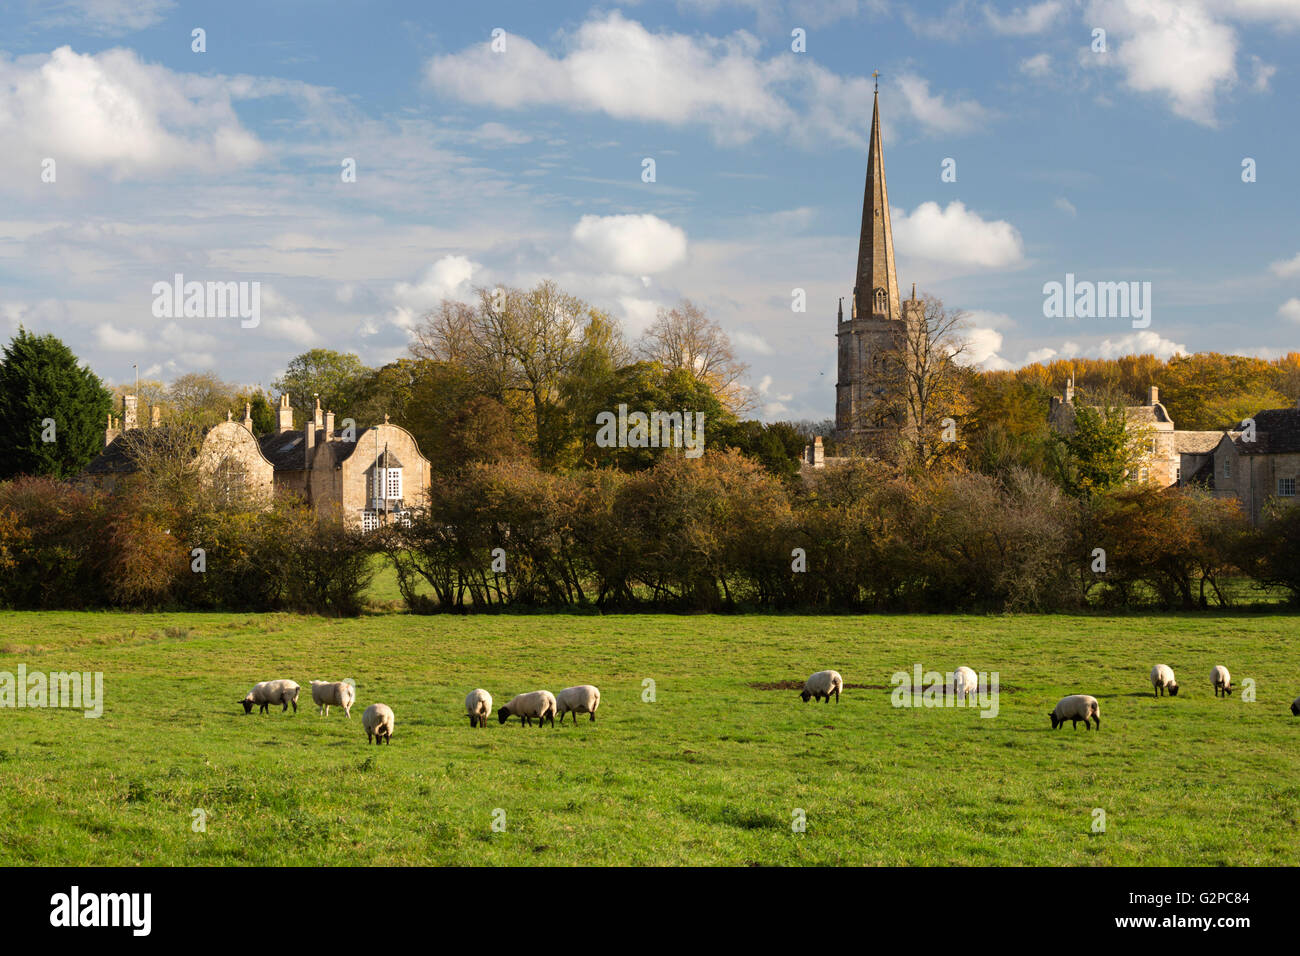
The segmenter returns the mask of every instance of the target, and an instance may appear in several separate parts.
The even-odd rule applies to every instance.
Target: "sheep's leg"
[[[1078,719],[1076,718],[1072,718],[1072,729],[1077,731],[1077,727]]]
[[[590,722],[594,722],[596,719],[595,711],[593,709],[590,713]],[[575,719],[576,722],[576,716]]]
[[[835,692],[836,703],[839,704],[840,690],[837,688]]]

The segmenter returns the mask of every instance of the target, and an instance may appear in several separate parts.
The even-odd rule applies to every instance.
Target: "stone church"
[[[838,444],[868,449],[879,448],[908,427],[907,413],[895,400],[901,389],[909,387],[901,373],[911,360],[911,350],[904,346],[925,332],[923,303],[916,298],[914,285],[910,300],[901,300],[896,272],[889,204],[884,166],[877,91],[874,99],[856,274],[848,318],[841,298],[837,318],[838,376],[836,387],[836,437]]]

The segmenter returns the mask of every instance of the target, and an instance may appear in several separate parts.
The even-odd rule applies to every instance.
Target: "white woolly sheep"
[[[1291,713],[1295,716],[1300,716],[1300,697],[1291,703]]]
[[[1214,688],[1216,697],[1223,696],[1227,696],[1231,694],[1231,678],[1227,668],[1217,664],[1212,670],[1210,677]]]
[[[563,690],[556,696],[557,710],[562,725],[564,721],[564,715],[571,712],[573,716],[573,722],[575,726],[578,713],[589,713],[591,722],[596,720],[595,714],[600,702],[600,693],[597,687],[590,685],[577,685]]]
[[[492,709],[492,697],[486,690],[480,688],[472,691],[465,697],[465,705],[470,721],[471,727],[486,727],[486,720]]]
[[[520,716],[522,725],[531,725],[531,720],[536,717],[539,721],[539,727],[544,725],[547,717],[554,728],[557,705],[555,696],[549,691],[541,690],[517,695],[498,711],[499,722],[503,724],[512,716]]]
[[[972,668],[965,666],[959,666],[953,673],[953,680],[952,689],[955,697],[966,697],[977,692],[978,684],[978,676]]]
[[[838,705],[840,695],[843,685],[842,676],[835,670],[824,670],[812,674],[805,683],[800,695],[802,700],[806,703],[811,699],[824,700],[828,703],[833,693]]]
[[[311,684],[313,702],[318,706],[318,714],[327,717],[330,705],[340,706],[345,710],[345,714],[350,720],[350,708],[355,700],[355,688],[350,682],[328,682],[313,680]]]
[[[363,726],[367,734],[368,745],[373,738],[374,744],[386,743],[390,744],[395,725],[395,719],[394,714],[390,707],[382,703],[375,703],[368,706],[363,714]]]
[[[1077,724],[1081,719],[1085,724],[1085,728],[1090,730],[1089,720],[1095,721],[1096,729],[1100,728],[1099,707],[1098,701],[1094,697],[1087,695],[1070,695],[1061,699],[1053,710],[1048,713],[1052,723],[1052,728],[1056,729],[1068,720],[1072,722],[1072,727],[1077,730]]]
[[[260,713],[267,713],[270,704],[281,703],[283,713],[291,703],[296,714],[298,707],[297,701],[300,689],[299,685],[291,680],[279,679],[256,683],[242,701],[246,715],[250,714],[254,705],[258,705]]]
[[[1155,696],[1159,696],[1164,692],[1171,696],[1176,696],[1179,689],[1173,670],[1165,664],[1157,664],[1150,670],[1150,681],[1153,687]]]

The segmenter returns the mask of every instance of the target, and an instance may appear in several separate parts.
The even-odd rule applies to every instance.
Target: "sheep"
[[[259,705],[259,713],[267,713],[269,705],[276,703],[282,704],[282,712],[288,709],[289,704],[292,704],[295,714],[298,709],[297,699],[301,688],[295,681],[284,679],[260,682],[252,688],[241,702],[246,715],[250,714],[254,705]]]
[[[1174,673],[1171,668],[1163,664],[1157,664],[1150,670],[1150,680],[1153,687],[1155,696],[1160,696],[1162,692],[1167,692],[1171,696],[1177,696],[1179,688]]]
[[[577,685],[563,690],[556,696],[557,706],[557,711],[560,717],[560,723],[564,724],[564,715],[571,712],[573,716],[573,722],[575,726],[578,713],[589,713],[591,722],[596,720],[596,711],[600,702],[600,692],[594,685]]]
[[[842,677],[836,670],[824,670],[812,674],[805,683],[799,697],[806,703],[813,698],[820,700],[824,698],[828,703],[833,693],[838,704],[840,695],[843,685]]]
[[[492,696],[484,689],[475,689],[468,694],[465,699],[465,705],[470,721],[471,727],[486,727],[486,720],[492,709]]]
[[[334,683],[312,680],[311,685],[313,702],[318,706],[318,714],[327,717],[330,705],[340,706],[345,710],[345,714],[350,720],[350,709],[355,700],[355,687],[348,681]]]
[[[966,666],[959,666],[953,673],[953,693],[955,697],[966,697],[977,692],[978,684],[978,676],[974,670]]]
[[[1212,670],[1210,677],[1214,688],[1216,697],[1220,696],[1222,690],[1222,696],[1227,696],[1231,694],[1231,678],[1228,669],[1221,665],[1216,665]]]
[[[1295,716],[1300,716],[1300,697],[1291,703],[1291,713]]]
[[[363,726],[367,734],[368,745],[373,738],[374,744],[386,743],[390,745],[395,723],[394,713],[385,703],[375,703],[368,706],[363,714]]]
[[[544,725],[549,716],[551,727],[554,727],[557,705],[555,696],[549,691],[541,690],[515,696],[510,702],[498,710],[499,722],[503,724],[512,716],[520,716],[521,726],[530,725],[533,717],[539,719],[539,727]]]
[[[1056,729],[1068,720],[1072,721],[1072,727],[1077,730],[1077,724],[1079,720],[1083,720],[1085,724],[1085,729],[1092,729],[1089,724],[1090,717],[1098,730],[1100,726],[1099,709],[1098,701],[1094,697],[1087,695],[1070,695],[1061,699],[1053,710],[1048,713],[1052,723],[1052,728]]]

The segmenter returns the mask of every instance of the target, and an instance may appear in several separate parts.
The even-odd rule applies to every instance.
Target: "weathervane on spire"
[[[875,91],[878,92],[878,83],[879,71],[873,71],[872,75],[875,82]]]

